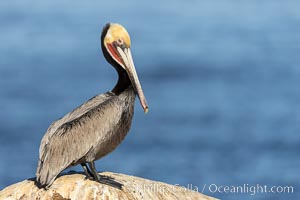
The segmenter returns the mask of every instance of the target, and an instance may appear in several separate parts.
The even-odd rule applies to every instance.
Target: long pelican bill
[[[131,48],[124,47],[126,48],[122,48],[117,46],[117,48],[116,49],[119,54],[121,59],[122,59],[125,70],[126,70],[134,89],[136,92],[139,98],[141,106],[143,107],[145,113],[149,112],[148,111],[148,105],[145,97],[140,83],[138,77],[134,64],[130,49]]]

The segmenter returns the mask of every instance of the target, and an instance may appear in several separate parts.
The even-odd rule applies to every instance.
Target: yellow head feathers
[[[131,41],[130,42],[130,37],[127,31],[122,25],[114,23],[111,23],[106,35],[104,39],[104,44],[110,44],[114,42],[114,41],[118,41],[120,39],[124,42],[127,47],[130,47]]]

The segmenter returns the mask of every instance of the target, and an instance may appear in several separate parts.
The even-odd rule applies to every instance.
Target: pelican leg
[[[86,163],[81,163],[81,165],[84,170],[85,174],[88,179],[93,179],[93,175],[89,169]]]
[[[115,179],[105,176],[101,176],[97,173],[94,162],[90,162],[88,163],[91,170],[92,175],[93,173],[94,180],[100,183],[104,184],[120,189],[122,189],[122,184],[115,181],[113,180]]]
[[[98,174],[96,169],[95,166],[94,162],[90,162],[88,163],[91,170],[91,172],[94,178],[97,182],[100,182],[100,178],[99,174]]]

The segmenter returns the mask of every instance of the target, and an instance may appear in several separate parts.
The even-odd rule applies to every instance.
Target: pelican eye
[[[124,41],[123,40],[119,38],[120,39],[116,39],[118,40],[116,41],[119,46],[120,44],[120,46],[124,44]]]

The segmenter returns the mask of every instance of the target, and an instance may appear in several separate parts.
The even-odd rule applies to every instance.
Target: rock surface
[[[35,185],[34,180],[26,180],[7,187],[0,191],[0,200],[5,199],[10,200],[19,199],[23,200],[28,199],[38,199],[45,200],[49,199],[60,200],[81,200],[102,199],[106,200],[111,199],[113,200],[118,199],[130,200],[135,199],[178,199],[182,200],[187,199],[194,200],[192,199],[203,200],[214,200],[214,198],[204,195],[195,191],[189,190],[185,188],[164,183],[127,175],[108,172],[104,172],[99,175],[109,177],[113,180],[123,185],[121,189],[86,179],[84,175],[80,174],[72,174],[60,176],[55,181],[48,190],[40,189]]]

